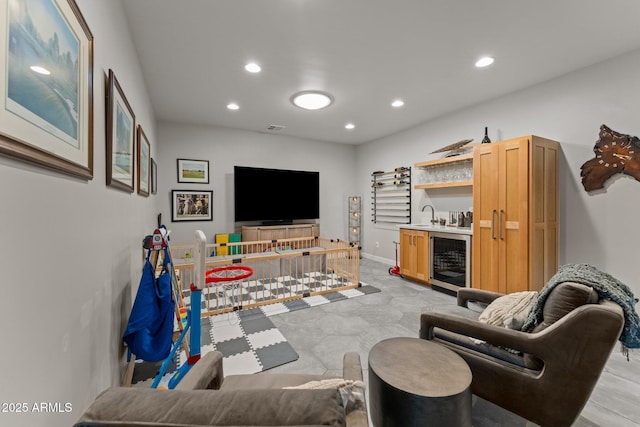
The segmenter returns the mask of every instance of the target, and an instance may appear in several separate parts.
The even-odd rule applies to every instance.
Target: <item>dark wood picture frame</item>
[[[135,147],[136,131],[135,116],[113,70],[111,68],[108,75],[107,106],[107,118],[106,165],[107,185],[130,193],[134,192],[135,168],[136,164],[135,157]]]
[[[209,160],[181,159],[177,159],[177,183],[194,183],[209,184]]]
[[[0,8],[0,22],[7,25],[0,26],[0,69],[9,71],[0,78],[0,102],[9,107],[0,111],[0,154],[85,180],[93,180],[93,162],[94,104],[93,94],[94,38],[81,12],[74,0],[57,1],[57,7],[42,7],[35,16],[34,11],[23,8]],[[40,28],[49,30],[54,26],[61,37],[72,36],[78,44],[59,44],[61,50],[56,59],[49,56],[39,58],[43,66],[24,70],[17,66],[21,61],[23,50],[6,51],[8,40],[18,40],[33,47],[33,52],[46,52],[37,43],[46,43],[40,35]],[[28,28],[34,37],[11,33],[17,28],[25,28],[21,22],[29,22]],[[34,101],[33,92],[43,95]],[[13,84],[17,90],[11,91]],[[25,99],[27,93],[30,99]]]
[[[150,193],[151,178],[151,167],[150,144],[146,135],[143,130],[141,125],[138,125],[137,130],[137,182],[138,194],[142,196],[148,197]]]
[[[154,159],[152,157],[151,159],[151,194],[155,195],[156,193],[157,195],[157,165]]]
[[[213,191],[209,190],[172,190],[171,194],[172,212],[172,222],[191,221],[212,221],[212,203]]]

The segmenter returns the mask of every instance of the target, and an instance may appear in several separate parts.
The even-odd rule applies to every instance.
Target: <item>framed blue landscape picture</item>
[[[151,169],[150,144],[148,139],[141,125],[138,125],[137,130],[137,168],[138,172],[137,176],[138,186],[138,194],[147,197],[150,193]]]
[[[107,185],[132,193],[134,189],[135,167],[135,146],[136,134],[134,113],[118,81],[114,71],[110,69],[108,76],[107,129]]]
[[[0,0],[0,67],[3,71],[0,86],[0,153],[85,179],[93,179],[93,37],[74,0]]]

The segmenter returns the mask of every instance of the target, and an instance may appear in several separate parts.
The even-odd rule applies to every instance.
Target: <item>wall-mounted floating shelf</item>
[[[473,186],[473,180],[467,181],[445,182],[440,183],[422,184],[418,184],[414,185],[414,189],[422,189],[426,190],[430,189],[443,188],[466,187]]]
[[[466,154],[439,159],[415,163],[414,167],[421,170],[421,183],[413,185],[415,189],[433,189],[440,188],[469,187],[473,186],[473,153]]]
[[[394,171],[384,172],[372,172],[372,223],[407,224],[411,223],[411,167],[398,167]]]

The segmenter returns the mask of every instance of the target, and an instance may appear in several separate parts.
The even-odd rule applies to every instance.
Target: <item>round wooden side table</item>
[[[472,376],[470,369],[464,360],[454,352],[434,342],[417,338],[400,337],[383,340],[374,345],[369,354],[369,404],[371,419],[375,427],[450,426],[471,427],[471,395],[470,387]]]

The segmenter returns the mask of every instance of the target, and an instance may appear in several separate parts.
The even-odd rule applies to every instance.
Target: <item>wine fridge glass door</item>
[[[462,234],[432,232],[430,236],[429,267],[429,280],[430,284],[454,291],[462,287],[470,287],[471,240],[471,236]]]

